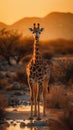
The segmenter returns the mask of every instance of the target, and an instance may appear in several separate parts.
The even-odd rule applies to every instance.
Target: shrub
[[[27,77],[25,71],[25,70],[21,71],[18,71],[17,74],[17,81],[20,83],[26,84],[27,86]]]
[[[46,104],[47,108],[50,108],[48,107],[53,108],[60,108],[64,109],[65,112],[67,109],[70,109],[70,103],[72,99],[68,96],[66,90],[63,88],[66,86],[62,85],[53,85],[50,90],[50,93],[48,95],[46,101],[47,99]]]
[[[5,113],[5,109],[8,105],[8,102],[4,95],[0,95],[0,119],[4,119]]]
[[[63,58],[65,57],[62,57],[58,58],[53,58],[51,61],[51,81],[49,81],[53,83],[54,82],[59,82],[65,84],[66,84],[71,81],[72,83],[73,81],[73,72],[72,74],[73,70],[73,59],[71,59],[67,57]]]
[[[5,87],[8,83],[8,82],[5,78],[1,78],[3,79],[0,79],[0,89],[4,89]]]

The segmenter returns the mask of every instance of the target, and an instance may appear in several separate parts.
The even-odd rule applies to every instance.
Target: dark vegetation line
[[[10,65],[10,57],[14,57],[15,58],[17,63],[25,56],[26,57],[24,58],[29,60],[32,53],[33,47],[33,39],[32,37],[28,38],[23,36],[24,35],[17,33],[19,32],[7,31],[6,29],[2,29],[1,31],[0,29],[0,58],[1,56],[7,60]],[[45,58],[49,59],[48,58],[54,57],[52,56],[67,55],[72,55],[73,53],[73,40],[57,39],[56,40],[42,41],[40,41],[40,52],[42,52],[42,54]]]

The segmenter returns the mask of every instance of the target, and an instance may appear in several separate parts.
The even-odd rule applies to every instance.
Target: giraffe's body
[[[28,78],[28,83],[30,88],[31,100],[31,119],[33,115],[33,101],[35,105],[35,110],[34,112],[35,116],[37,114],[39,120],[40,118],[40,108],[39,104],[40,100],[40,95],[42,91],[43,95],[43,106],[44,104],[43,109],[43,113],[45,116],[45,101],[46,91],[48,86],[49,76],[50,72],[49,74],[50,70],[49,72],[49,66],[46,60],[44,60],[44,59],[40,53],[39,48],[39,38],[36,34],[35,36],[34,45],[33,54],[31,59],[27,66],[26,70]],[[34,25],[34,33],[39,33],[40,27],[39,29],[39,25],[37,29]],[[36,105],[38,105],[38,114],[37,111],[37,107]]]
[[[32,83],[37,82],[42,82],[48,75],[48,71],[46,70],[50,69],[46,67],[48,67],[46,59],[45,61],[44,59],[40,54],[39,52],[35,52],[39,55],[33,54],[32,58],[28,64],[27,67],[27,72],[29,76],[30,80],[30,82],[34,82]],[[36,42],[37,42],[37,41],[36,40]]]

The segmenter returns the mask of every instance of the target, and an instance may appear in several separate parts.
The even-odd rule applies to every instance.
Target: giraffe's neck
[[[34,62],[37,60],[40,52],[39,51],[39,38],[38,40],[34,40],[34,44],[33,51],[33,58]]]

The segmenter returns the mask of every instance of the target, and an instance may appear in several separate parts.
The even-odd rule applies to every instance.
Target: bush
[[[27,77],[25,71],[25,70],[21,71],[18,71],[17,74],[17,81],[20,83],[28,85],[26,84],[28,84],[27,81]]]
[[[51,83],[58,82],[56,83],[60,82],[61,83],[66,84],[71,81],[72,83],[73,81],[73,72],[72,74],[73,70],[73,59],[71,59],[67,57],[63,58],[65,57],[62,57],[58,58],[53,58],[51,61],[51,82],[50,80]]]
[[[48,109],[49,107],[52,108],[60,108],[61,110],[61,108],[65,111],[68,109],[70,109],[70,103],[72,99],[68,96],[66,90],[63,88],[66,86],[62,85],[54,85],[54,83],[50,90],[50,92],[47,97],[46,101],[46,105]]]
[[[64,88],[66,86],[62,85],[56,85],[55,87],[55,83],[53,86],[51,86],[50,92],[47,96],[46,103],[46,107],[47,109],[52,108],[61,109],[63,112],[62,116],[60,118],[60,122],[61,120],[62,124],[66,125],[67,128],[71,130],[73,129],[73,102],[72,104],[73,100],[73,92],[71,97],[70,91],[68,94],[68,90],[67,92]]]
[[[8,102],[4,95],[2,96],[0,96],[0,119],[4,119],[5,113],[5,109],[8,105]]]
[[[8,83],[8,82],[5,78],[1,78],[3,79],[0,79],[0,89],[5,89],[5,87]]]

